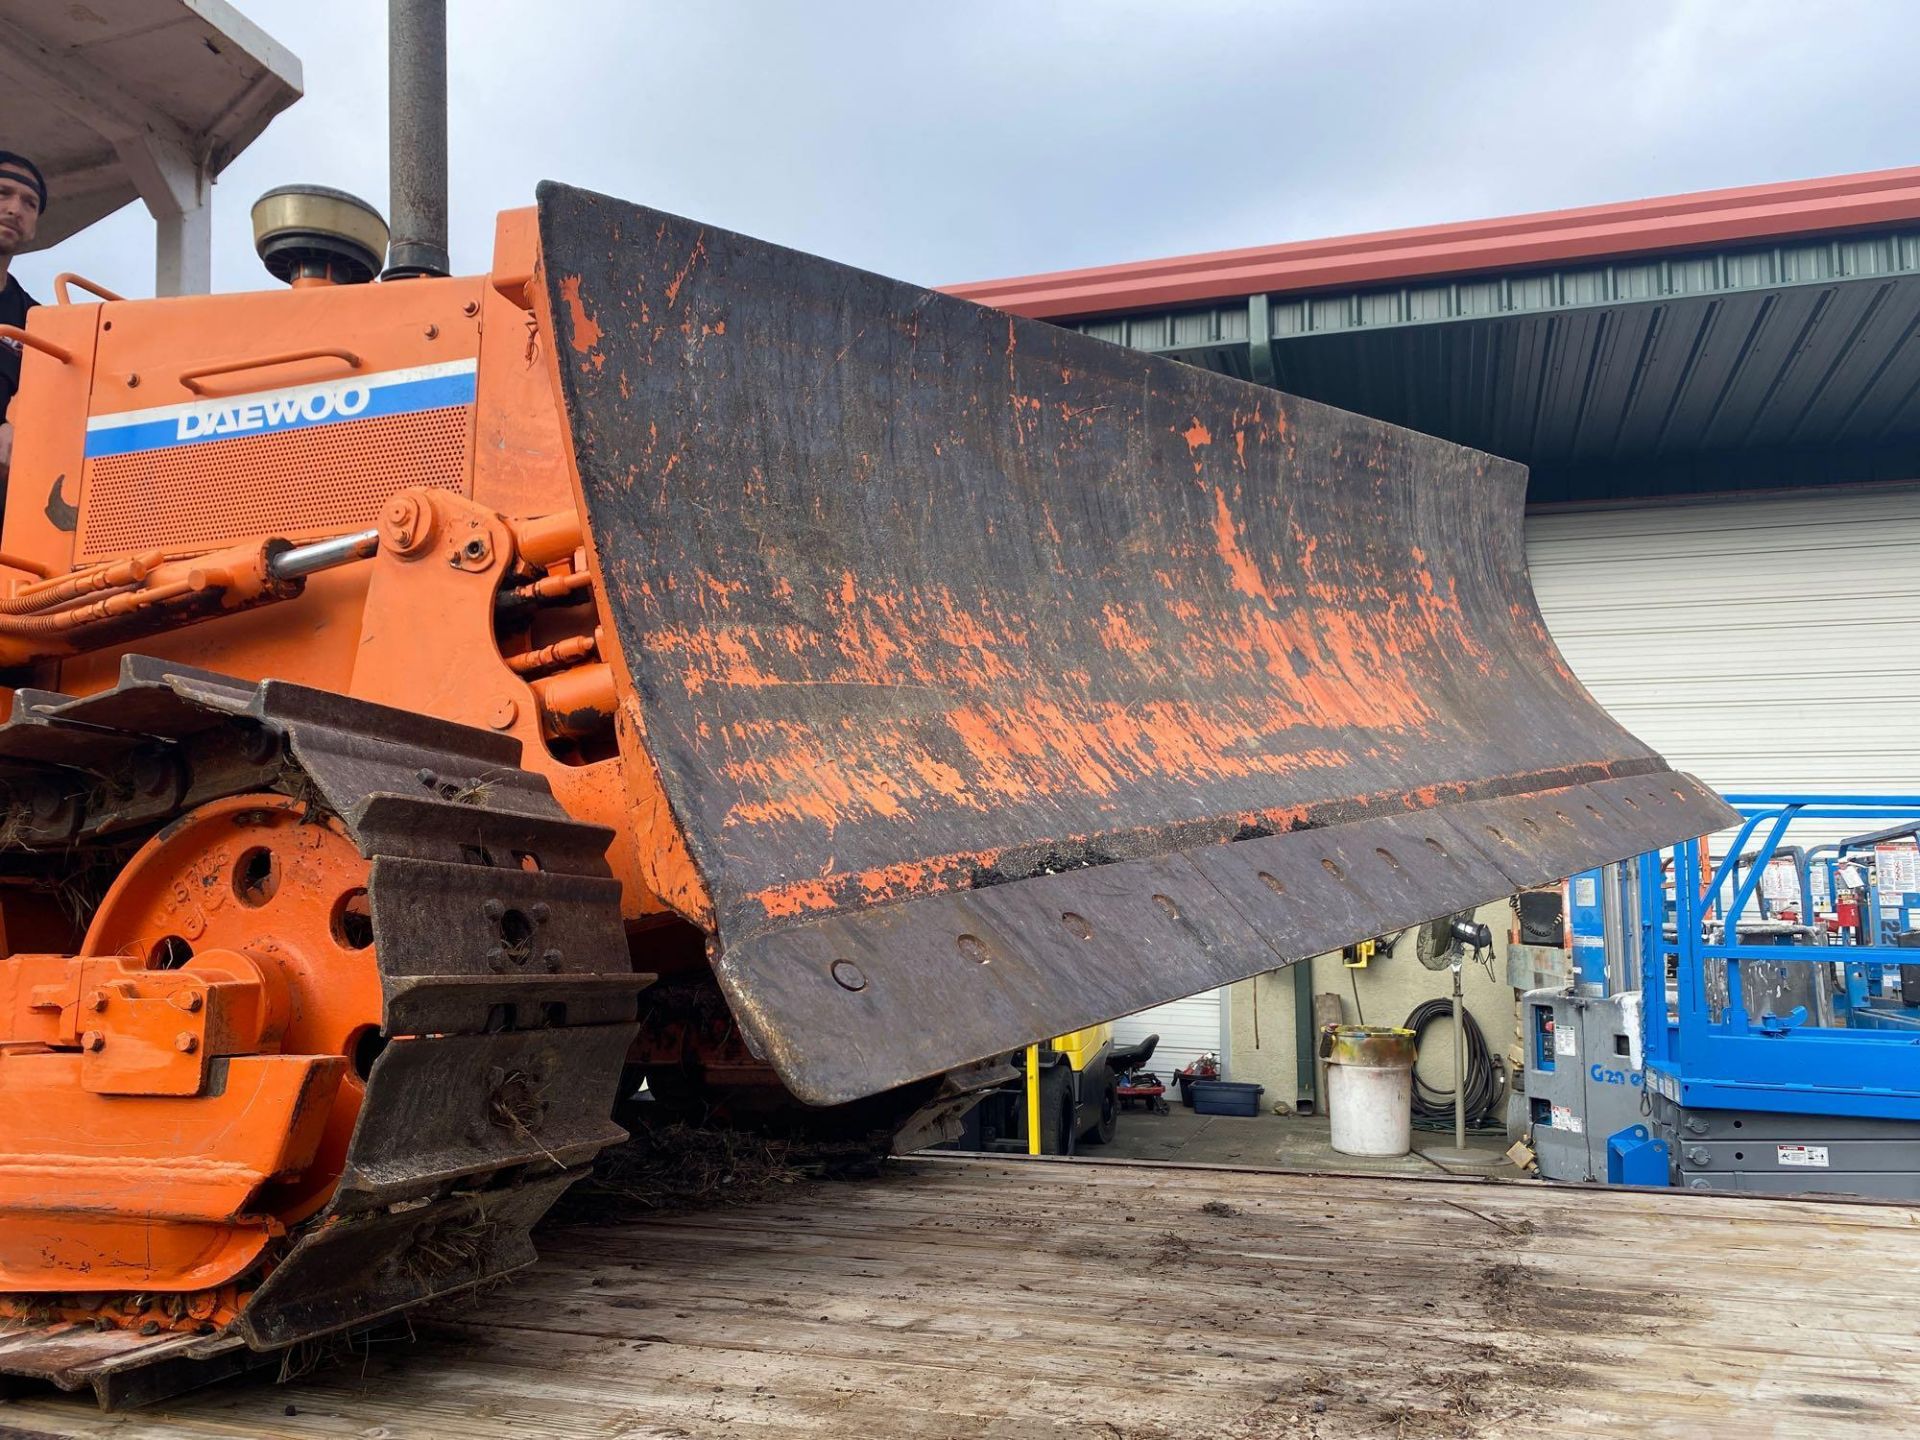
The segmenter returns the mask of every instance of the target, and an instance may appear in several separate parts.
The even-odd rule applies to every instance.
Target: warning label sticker
[[[1551,1127],[1577,1134],[1584,1132],[1583,1118],[1568,1107],[1556,1104],[1551,1106]]]
[[[1778,1164],[1783,1166],[1829,1168],[1829,1147],[1795,1144],[1781,1144],[1776,1147]]]
[[[1554,1051],[1557,1056],[1569,1056],[1577,1054],[1578,1046],[1578,1031],[1569,1026],[1557,1026],[1554,1031]]]

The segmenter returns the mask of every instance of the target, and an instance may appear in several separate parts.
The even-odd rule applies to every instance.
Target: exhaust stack
[[[446,12],[445,0],[389,0],[389,116],[391,244],[383,280],[449,275]]]

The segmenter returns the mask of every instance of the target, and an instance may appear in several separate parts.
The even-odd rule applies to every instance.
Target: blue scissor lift
[[[1695,1188],[1787,1192],[1823,1191],[1920,1199],[1920,1003],[1920,950],[1912,947],[1920,894],[1884,887],[1885,846],[1920,834],[1920,796],[1736,794],[1726,797],[1743,818],[1736,839],[1716,864],[1695,839],[1640,858],[1638,867],[1647,1134],[1616,1136],[1622,1178],[1646,1181],[1662,1159],[1671,1182]],[[1797,895],[1768,897],[1762,880],[1775,860],[1791,861]],[[1814,923],[1821,894],[1853,924]],[[1790,845],[1809,831],[1846,837]]]

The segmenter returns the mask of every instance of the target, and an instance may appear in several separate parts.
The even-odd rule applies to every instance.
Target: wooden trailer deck
[[[110,1436],[122,1440],[246,1437],[656,1440],[660,1437],[1088,1437],[1092,1440],[1579,1435],[1813,1437],[1920,1434],[1920,1210],[1899,1206],[1286,1173],[1189,1166],[954,1157],[908,1161],[881,1182],[810,1185],[771,1205],[545,1231],[542,1263],[502,1289],[420,1322],[418,1340],[333,1359],[291,1384],[244,1380],[149,1411],[102,1416],[87,1397],[40,1393],[0,1406],[0,1440]]]

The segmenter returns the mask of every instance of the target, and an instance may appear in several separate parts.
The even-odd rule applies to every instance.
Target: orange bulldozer
[[[631,204],[550,183],[532,208],[500,215],[488,273],[371,281],[387,237],[377,215],[333,191],[274,191],[257,212],[275,291],[45,306],[13,337],[26,348],[0,554],[0,930],[0,1369],[138,1401],[236,1370],[256,1356],[481,1284],[531,1260],[530,1227],[622,1132],[614,1106],[640,1086],[688,1113],[792,1117],[824,1132],[936,1134],[1010,1049],[1718,827],[1723,807],[1607,717],[1570,674],[1541,624],[1521,551],[1522,469],[1485,454]]]

